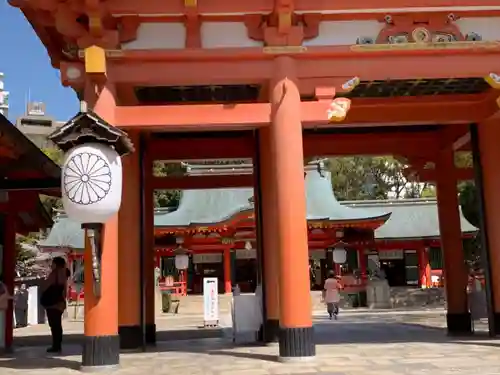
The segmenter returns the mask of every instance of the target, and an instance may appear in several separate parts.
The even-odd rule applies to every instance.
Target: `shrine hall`
[[[442,271],[443,265],[440,244],[440,235],[436,199],[397,199],[365,201],[337,201],[332,188],[331,173],[325,170],[321,162],[308,163],[305,169],[307,216],[309,227],[309,254],[310,262],[316,261],[322,271],[317,285],[312,284],[311,288],[322,286],[328,269],[333,268],[332,249],[337,239],[328,238],[327,231],[343,232],[343,241],[348,249],[348,262],[339,273],[350,276],[356,268],[365,276],[370,262],[381,263],[389,272],[389,285],[395,287],[404,286],[426,288],[431,287],[431,269]],[[202,293],[203,277],[217,277],[219,281],[218,290],[222,293],[231,293],[236,284],[242,292],[253,293],[257,285],[257,247],[255,230],[253,189],[248,188],[200,189],[182,191],[179,205],[176,209],[166,208],[155,210],[154,221],[156,267],[160,270],[160,286],[167,276],[173,276],[181,295]],[[38,245],[41,251],[66,257],[77,280],[83,269],[84,234],[78,225],[60,211],[55,218],[55,223],[47,238]],[[194,176],[213,175],[215,166],[217,173],[252,173],[252,165],[226,165],[222,168],[212,165],[193,165],[188,166],[188,174]],[[175,256],[181,247],[191,256],[187,271],[177,270],[175,266]],[[461,215],[461,225],[463,238],[473,237],[478,231]]]

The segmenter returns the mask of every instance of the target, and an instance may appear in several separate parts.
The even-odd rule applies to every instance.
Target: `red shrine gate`
[[[127,131],[138,152],[124,158],[124,186],[122,211],[105,225],[102,296],[97,300],[90,292],[85,295],[86,318],[85,333],[88,356],[84,357],[84,365],[94,367],[117,364],[120,339],[125,347],[140,347],[144,338],[151,343],[155,341],[153,270],[154,254],[143,252],[154,247],[152,191],[156,189],[193,187],[194,180],[153,177],[154,160],[253,158],[256,169],[251,181],[255,187],[258,238],[263,244],[266,317],[265,327],[271,341],[279,334],[279,356],[284,362],[314,357],[315,353],[309,296],[308,247],[303,158],[320,155],[391,154],[404,156],[422,179],[436,181],[442,245],[447,283],[447,323],[450,333],[468,333],[471,329],[466,290],[467,278],[463,257],[456,185],[460,173],[471,175],[471,169],[456,170],[453,153],[459,149],[473,149],[482,193],[483,225],[491,268],[490,319],[493,334],[500,330],[500,222],[496,210],[500,205],[500,177],[496,168],[500,157],[497,97],[500,84],[498,69],[500,30],[489,26],[497,10],[488,0],[461,0],[452,6],[440,0],[420,1],[409,7],[387,0],[378,3],[339,1],[332,4],[317,0],[234,2],[223,0],[168,2],[157,0],[140,1],[90,1],[70,3],[56,1],[10,0],[13,5],[20,7],[49,51],[52,64],[61,70],[62,84],[73,87],[94,112],[113,125]],[[242,180],[217,177],[196,180],[205,187],[239,186]],[[127,269],[127,277],[120,276],[119,269]],[[138,259],[145,261],[139,269]]]

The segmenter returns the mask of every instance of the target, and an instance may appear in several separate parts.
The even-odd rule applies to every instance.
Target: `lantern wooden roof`
[[[117,153],[121,156],[134,152],[134,147],[126,132],[110,124],[92,111],[82,110],[62,126],[54,131],[48,138],[58,146],[62,150],[66,152],[77,144],[84,142],[94,142],[103,143],[114,147]]]

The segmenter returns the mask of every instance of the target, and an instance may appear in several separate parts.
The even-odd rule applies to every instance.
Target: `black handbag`
[[[59,303],[64,301],[64,285],[56,284],[51,284],[42,294],[40,300],[41,305],[45,308],[53,306]]]

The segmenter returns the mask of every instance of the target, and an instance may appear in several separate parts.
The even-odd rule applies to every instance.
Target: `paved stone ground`
[[[281,364],[276,361],[277,346],[244,346],[234,347],[228,340],[220,338],[163,342],[150,352],[121,354],[121,367],[114,373],[118,375],[132,374],[227,375],[236,373],[246,375],[291,374],[352,375],[372,373],[376,375],[427,374],[445,375],[450,374],[500,374],[500,341],[487,339],[480,335],[465,339],[448,338],[436,323],[444,318],[441,311],[422,311],[418,312],[361,313],[341,315],[338,321],[330,321],[321,316],[316,316],[315,321],[317,356],[314,361],[300,364]],[[78,373],[81,358],[79,345],[68,344],[63,355],[59,357],[47,357],[43,347],[19,347],[13,356],[0,358],[0,375],[22,374],[31,375],[53,374],[58,375]],[[165,319],[164,323],[159,323],[160,330],[163,324],[174,326],[174,320]],[[182,318],[176,318],[181,327]]]

